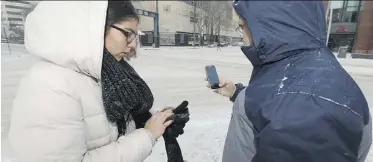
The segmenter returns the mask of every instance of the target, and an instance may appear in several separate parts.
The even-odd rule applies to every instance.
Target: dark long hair
[[[105,34],[108,29],[108,27],[114,24],[122,21],[134,19],[135,20],[140,21],[140,18],[131,2],[132,1],[117,1],[109,0],[108,3],[106,21],[106,23]]]

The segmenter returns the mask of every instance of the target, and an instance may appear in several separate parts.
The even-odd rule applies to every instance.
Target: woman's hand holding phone
[[[231,81],[227,80],[222,77],[218,76],[219,80],[219,87],[221,88],[213,89],[214,92],[223,96],[231,98],[235,92],[236,91],[236,87],[235,84]],[[211,86],[208,81],[206,87],[211,88]],[[207,78],[204,79],[207,81]]]

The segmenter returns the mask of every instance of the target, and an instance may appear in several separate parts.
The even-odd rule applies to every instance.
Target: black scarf
[[[142,128],[145,126],[145,122],[151,117],[151,113],[149,111],[153,104],[154,99],[151,90],[145,82],[129,64],[125,60],[117,61],[105,48],[103,53],[102,70],[101,74],[102,76],[102,94],[104,106],[107,117],[110,122],[117,124],[119,135],[124,135],[126,132],[126,125],[129,121],[134,120],[136,124],[136,128]]]
[[[129,64],[124,60],[118,61],[105,49],[103,54],[102,71],[101,73],[102,77],[102,96],[106,115],[109,121],[117,124],[119,135],[118,137],[126,133],[126,126],[129,121],[134,120],[136,124],[136,128],[143,128],[146,122],[151,116],[150,110],[153,104],[154,99],[151,90],[145,82]],[[171,131],[166,131],[164,136],[168,159],[168,162],[183,162],[183,159],[180,147],[176,139],[172,133],[166,133]],[[170,127],[178,126],[178,124],[174,124]],[[181,129],[185,126],[186,120]],[[183,110],[188,111],[185,107]],[[173,129],[169,127],[168,130]]]

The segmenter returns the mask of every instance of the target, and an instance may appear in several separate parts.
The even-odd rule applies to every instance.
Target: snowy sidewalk
[[[241,52],[239,47],[233,47],[221,48],[223,51],[218,51],[214,48],[168,48],[164,47],[157,50],[149,50],[141,49],[139,57],[130,62],[139,73],[149,84],[154,94],[155,100],[154,107],[174,106],[187,99],[190,103],[191,119],[185,129],[185,134],[179,137],[179,141],[182,149],[185,160],[192,162],[220,162],[227,129],[230,117],[232,104],[228,99],[217,95],[205,87],[204,76],[205,78],[204,66],[210,64],[214,64],[221,75],[225,76],[237,82],[241,82],[247,84],[252,68],[249,62]],[[17,161],[12,158],[13,154],[10,147],[7,139],[12,102],[20,79],[25,73],[36,59],[29,55],[22,55],[23,47],[17,47],[18,54],[9,55],[2,51],[2,101],[1,105],[2,119],[2,161]],[[360,59],[338,59],[341,63],[357,82],[364,92],[368,100],[369,105],[373,108],[373,88],[371,87],[373,80],[373,61]],[[166,161],[166,155],[163,140],[159,140],[153,150],[152,154],[145,162],[162,162]],[[373,155],[370,153],[367,162],[373,162]]]

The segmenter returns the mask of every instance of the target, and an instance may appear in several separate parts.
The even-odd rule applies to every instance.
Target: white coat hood
[[[95,78],[100,80],[104,42],[104,34],[106,18],[107,5],[107,1],[45,1],[40,3],[27,17],[25,25],[25,45],[28,51],[32,54],[40,57],[59,66],[61,66]]]
[[[116,124],[110,123],[107,119],[102,99],[102,87],[86,75],[100,80],[104,42],[104,32],[107,7],[107,1],[42,1],[27,18],[25,26],[25,35],[26,47],[30,53],[38,56],[43,59],[34,65],[19,83],[18,91],[13,103],[9,134],[9,140],[14,151],[14,155],[19,162],[100,162],[142,162],[150,155],[155,141],[151,132],[142,128],[136,129],[135,123],[131,121],[126,129],[127,133],[119,137]]]

